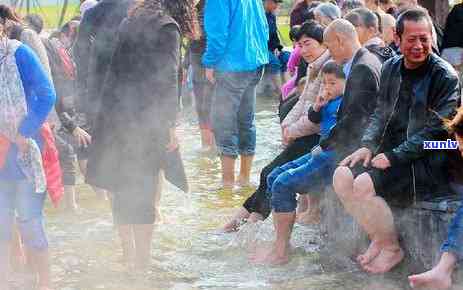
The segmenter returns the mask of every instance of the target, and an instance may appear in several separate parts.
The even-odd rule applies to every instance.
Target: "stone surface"
[[[404,264],[407,271],[416,272],[431,268],[439,258],[441,244],[445,241],[449,222],[453,216],[452,212],[457,209],[460,202],[445,200],[426,203],[419,203],[410,208],[393,208],[395,222],[400,234],[400,241],[406,252],[406,257]],[[344,210],[333,191],[328,189],[322,202],[322,214],[321,231],[323,244],[322,255],[323,259],[330,262],[325,264],[334,264],[341,268],[346,268],[356,267],[352,258],[368,247],[368,239],[360,228]]]

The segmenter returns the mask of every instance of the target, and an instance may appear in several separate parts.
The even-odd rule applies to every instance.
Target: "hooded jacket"
[[[206,3],[204,19],[204,26],[207,37],[207,45],[205,53],[203,57],[203,64],[206,68],[210,68],[223,72],[240,72],[253,71],[269,62],[268,51],[269,30],[262,2],[261,0],[211,0]]]

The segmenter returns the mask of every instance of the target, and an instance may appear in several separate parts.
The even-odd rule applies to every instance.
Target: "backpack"
[[[54,79],[58,78],[71,81],[76,80],[76,75],[77,75],[75,62],[70,54],[60,42],[55,38],[50,39],[43,39],[42,41],[46,49],[49,60],[51,72]]]

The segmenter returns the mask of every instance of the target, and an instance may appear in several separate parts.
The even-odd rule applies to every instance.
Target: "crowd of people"
[[[41,290],[52,290],[48,243],[43,222],[43,209],[47,194],[56,206],[62,198],[66,211],[79,212],[76,191],[79,170],[100,199],[110,200],[114,222],[121,241],[124,262],[131,269],[143,270],[149,266],[154,223],[160,219],[159,204],[164,178],[185,192],[189,189],[176,131],[178,125],[183,84],[189,79],[192,83],[203,153],[216,153],[220,158],[222,173],[220,191],[252,193],[223,228],[225,232],[237,231],[243,223],[255,223],[272,215],[276,237],[274,243],[252,246],[251,263],[274,265],[286,264],[290,259],[292,230],[295,223],[317,224],[321,221],[320,201],[325,194],[333,194],[369,237],[371,246],[356,258],[359,267],[371,274],[390,272],[405,258],[394,222],[392,206],[408,207],[419,201],[426,201],[458,194],[462,154],[438,147],[427,148],[428,142],[455,139],[463,153],[463,116],[460,81],[463,71],[463,36],[458,32],[463,23],[463,3],[453,6],[443,29],[416,0],[393,0],[295,1],[289,15],[289,45],[282,40],[277,15],[282,0],[86,0],[81,3],[80,14],[54,32],[44,31],[44,20],[36,14],[22,16],[9,6],[0,4],[0,223],[0,290],[8,290],[9,273],[23,269],[30,273],[28,282]],[[278,98],[283,150],[261,171],[258,186],[250,181],[256,151],[255,98],[261,94]],[[412,288],[448,289],[452,283],[452,273],[463,256],[463,205],[450,224],[439,263],[430,271],[408,277]],[[238,158],[240,171],[236,177],[235,166]]]

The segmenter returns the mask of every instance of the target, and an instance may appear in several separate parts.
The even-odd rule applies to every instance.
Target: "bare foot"
[[[238,220],[234,219],[224,225],[221,230],[226,233],[234,232],[238,231],[240,223]]]
[[[357,258],[357,262],[362,266],[363,266],[368,264],[380,254],[381,250],[381,248],[377,241],[371,241],[371,242],[367,250],[364,254],[358,256]]]
[[[451,272],[436,267],[429,271],[418,275],[413,275],[408,277],[411,288],[418,288],[441,289],[448,289],[452,286]]]
[[[364,270],[370,273],[375,274],[382,274],[388,272],[397,265],[403,260],[404,256],[403,250],[399,247],[391,249],[382,249],[379,255],[373,260],[368,264],[362,266]]]
[[[246,208],[242,207],[240,207],[234,215],[232,219],[223,226],[220,230],[221,230],[227,233],[231,232],[236,231],[239,229],[240,224],[242,220],[249,218],[252,216],[247,210]]]
[[[255,248],[255,252],[251,255],[250,254],[250,259],[251,263],[255,264],[274,265],[283,265],[289,262],[288,250],[282,251],[277,251],[273,243],[265,244]]]
[[[318,210],[312,209],[311,211],[310,209],[306,211],[299,214],[298,214],[296,219],[297,223],[307,225],[315,225],[320,224],[320,211]]]

